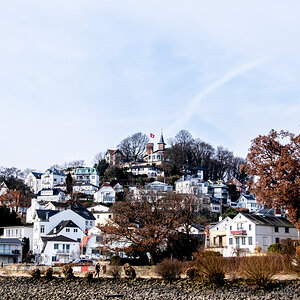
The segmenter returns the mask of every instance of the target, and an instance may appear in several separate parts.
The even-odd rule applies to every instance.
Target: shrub
[[[93,272],[86,272],[84,278],[86,281],[91,282],[93,279]]]
[[[225,257],[225,262],[226,274],[232,275],[230,276],[234,278],[239,275],[240,275],[241,272],[240,267],[240,263],[242,259],[243,258],[237,257],[227,257],[226,259]]]
[[[73,280],[75,278],[72,267],[72,266],[68,264],[66,265],[62,268],[62,271],[64,275],[66,280]]]
[[[193,266],[194,267],[189,267],[186,271],[186,273],[187,277],[191,280],[195,280],[199,277],[199,273],[197,268]]]
[[[41,273],[39,269],[34,269],[30,271],[30,274],[33,279],[40,279],[41,277]]]
[[[241,265],[243,273],[247,279],[250,279],[255,284],[260,287],[264,287],[270,283],[273,277],[278,271],[280,266],[277,265],[278,261],[272,256],[256,256],[254,257],[249,257],[243,258]]]
[[[112,257],[110,261],[110,265],[115,266],[120,266],[121,264],[121,257],[116,255]]]
[[[131,264],[127,263],[123,266],[125,274],[125,275],[131,279],[135,279],[136,277],[136,273],[133,267],[129,265]]]
[[[223,257],[213,256],[203,256],[199,255],[196,259],[196,265],[200,276],[204,276],[203,277],[206,281],[211,283],[214,285],[221,286],[224,284],[225,280],[225,261]]]
[[[268,252],[283,253],[284,249],[284,246],[278,243],[275,243],[273,244],[268,247]]]
[[[53,279],[53,270],[50,266],[46,271],[45,276],[46,279],[51,280]]]
[[[171,282],[176,279],[180,278],[180,276],[182,269],[182,264],[179,260],[175,259],[171,259],[165,258],[161,263],[156,266],[156,273],[160,276],[165,280],[169,282]]]
[[[107,273],[115,279],[120,279],[121,277],[121,267],[119,266],[113,265],[112,267],[111,265],[109,272]]]

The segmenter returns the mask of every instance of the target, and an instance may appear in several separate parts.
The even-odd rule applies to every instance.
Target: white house
[[[148,178],[155,178],[159,176],[164,176],[164,172],[163,172],[154,166],[147,164],[142,164],[140,165],[133,165],[129,167],[128,172],[130,172],[134,175],[147,175]]]
[[[4,183],[6,182],[2,182],[0,185],[0,196],[7,194],[9,191],[9,190],[6,184]]]
[[[102,205],[98,205],[88,208],[89,211],[91,211],[95,218],[95,226],[102,226],[106,224],[108,220],[110,220],[111,219],[113,215],[109,207]]]
[[[245,194],[241,194],[237,201],[236,202],[236,207],[239,208],[248,209],[250,213],[251,212],[256,212],[262,209],[262,205],[259,205],[255,199],[256,198],[252,195]]]
[[[61,232],[67,236],[75,239],[76,240],[82,238],[82,231],[84,234],[87,230],[95,225],[95,219],[92,213],[86,209],[81,207],[70,207],[72,208],[60,211],[54,210],[35,210],[33,218],[34,227],[33,232],[33,253],[37,255],[42,256],[42,250],[43,244],[41,241],[41,237],[56,234],[54,231],[57,230],[57,226],[61,227],[62,221],[72,221],[79,228],[69,228],[66,226],[61,229]],[[73,223],[67,222],[68,226],[69,225]]]
[[[210,197],[214,197],[218,199],[223,203],[221,204],[226,204],[230,202],[230,198],[227,185],[226,185],[221,181],[216,181],[218,182],[209,184],[208,189],[208,193],[212,196]]]
[[[85,183],[93,185],[97,187],[99,187],[99,176],[98,172],[96,168],[82,167],[81,168],[77,168],[74,175],[77,183],[82,182],[80,183]]]
[[[112,188],[114,189],[116,193],[120,193],[124,192],[124,189],[122,185],[118,183]]]
[[[25,184],[29,187],[34,194],[36,194],[42,189],[41,178],[41,177],[43,173],[35,172],[30,172],[27,176],[25,180]]]
[[[109,204],[115,203],[116,197],[116,193],[114,189],[107,183],[103,183],[100,189],[94,195],[94,202],[99,203],[111,203]]]
[[[208,183],[203,181],[202,177],[188,176],[185,175],[175,182],[175,189],[176,193],[187,194],[192,194],[197,196],[203,194],[207,194],[208,192]]]
[[[212,250],[219,252],[223,254],[225,247],[227,247],[227,239],[226,237],[228,224],[233,220],[229,217],[226,217],[218,222],[218,223],[209,228],[209,240],[208,247]]]
[[[40,209],[41,210],[45,209],[45,203],[42,203],[42,201],[39,202],[37,199],[33,198],[32,200],[31,198],[31,206],[27,209],[26,216],[26,223],[33,223],[33,218],[36,210]]]
[[[145,185],[145,189],[147,190],[154,191],[171,192],[173,189],[173,187],[172,186],[162,182],[156,181],[150,183]]]
[[[209,205],[210,207],[210,211],[213,213],[221,214],[222,207],[221,205],[221,201],[219,199],[212,197],[210,200],[210,204]]]
[[[73,192],[76,193],[81,193],[89,195],[93,195],[99,188],[99,186],[94,185],[90,183],[82,182],[77,182],[77,183],[73,185]]]
[[[224,256],[234,256],[238,254],[249,253],[254,253],[254,247],[262,247],[262,252],[266,252],[268,248],[271,244],[278,243],[284,239],[297,239],[298,235],[296,228],[285,218],[266,215],[257,215],[240,213],[230,221],[226,229],[226,237],[228,246],[224,251]]]
[[[66,198],[66,196],[64,192],[57,188],[54,188],[50,189],[43,189],[37,193],[37,200],[40,201],[44,201],[48,202],[49,201],[60,202],[65,200]]]
[[[20,240],[16,238],[0,238],[0,263],[6,264],[21,263],[22,261],[22,251],[24,243]]]
[[[79,241],[70,238],[62,235],[57,235],[59,236],[49,237],[48,236],[40,237],[43,243],[43,247],[41,253],[40,262],[46,265],[52,265],[56,263],[67,263],[79,258],[80,254]]]
[[[10,226],[2,227],[3,229],[3,236],[2,234],[1,238],[13,238],[21,240],[24,238],[28,238],[29,240],[29,247],[31,251],[33,248],[33,226],[31,223],[30,225]]]
[[[46,172],[41,175],[41,189],[51,189],[55,186],[61,183],[65,183],[66,177],[66,175],[62,172],[56,169],[47,169]]]

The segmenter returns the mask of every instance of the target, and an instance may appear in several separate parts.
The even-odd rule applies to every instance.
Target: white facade
[[[7,194],[9,191],[9,190],[6,184],[4,183],[6,182],[2,182],[0,185],[0,196]]]
[[[27,176],[25,180],[25,183],[35,195],[36,194],[42,189],[41,179],[42,173],[34,172],[30,172]]]
[[[63,183],[65,183],[66,177],[66,175],[62,172],[56,169],[48,169],[45,173],[41,175],[41,189],[51,189],[55,187],[53,186]]]
[[[1,238],[14,238],[22,240],[24,238],[28,238],[29,240],[29,246],[31,251],[33,248],[33,226],[26,226],[22,225],[24,226],[11,226],[3,227],[3,236],[2,234]]]
[[[38,199],[33,198],[31,201],[31,206],[27,209],[26,218],[26,223],[30,224],[34,222],[33,221],[34,215],[37,209],[41,209],[41,210],[45,209],[45,205],[44,204],[40,204],[37,200]]]
[[[59,189],[55,188],[51,189],[44,189],[40,191],[37,195],[37,200],[39,201],[43,201],[50,202],[48,201],[60,202],[65,200],[66,198],[66,196],[64,192]]]
[[[43,250],[41,255],[40,262],[46,265],[52,265],[56,263],[67,263],[79,258],[80,256],[80,251],[79,242],[66,237],[61,235],[48,240],[44,239],[45,246]]]
[[[262,207],[262,205],[259,205],[255,199],[254,196],[250,195],[242,194],[241,195],[237,201],[236,202],[236,207],[239,208],[248,209],[250,213],[251,212],[255,212],[259,211]]]
[[[208,193],[208,183],[202,181],[202,177],[183,176],[182,178],[175,182],[175,189],[176,193],[189,194],[197,195],[206,194]]]
[[[266,252],[268,248],[271,244],[278,243],[284,239],[297,239],[298,235],[296,228],[292,224],[282,217],[266,216],[262,216],[239,213],[228,225],[226,231],[227,247],[224,251],[224,256],[234,256],[238,254],[249,253],[255,253],[254,248],[258,247],[262,248],[261,252]]]
[[[75,178],[76,182],[88,183],[97,187],[99,187],[100,182],[99,180],[99,176],[96,168],[89,168],[85,167],[83,168],[77,168],[75,172]]]
[[[96,220],[95,221],[95,226],[102,226],[106,224],[108,220],[110,220],[113,216],[113,215],[109,208],[105,206],[101,205],[96,205],[98,206],[94,206],[87,209],[92,212]]]
[[[156,181],[150,183],[146,185],[145,184],[145,189],[148,190],[157,191],[170,192],[174,189],[173,188],[172,186],[162,182]]]
[[[164,172],[163,172],[155,167],[156,166],[148,165],[133,165],[135,166],[130,166],[128,172],[130,172],[134,175],[147,175],[148,178],[155,178],[159,176],[164,176]]]
[[[14,238],[0,238],[0,263],[6,264],[21,263],[22,261],[22,255],[23,245],[24,243],[18,239]]]
[[[78,182],[74,185],[73,186],[73,193],[81,193],[89,195],[93,195],[98,189],[98,186],[91,184],[82,182]]]
[[[95,219],[93,215],[88,211],[84,209],[72,208],[65,210],[61,211],[45,210],[36,210],[33,219],[34,223],[33,232],[33,250],[34,254],[41,254],[42,245],[40,241],[41,237],[44,237],[50,234],[52,235],[56,233],[52,232],[56,226],[62,221],[65,220],[65,221],[70,220],[75,223],[79,227],[70,230],[70,232],[61,231],[67,236],[78,239],[82,238],[82,233],[85,233],[87,230],[95,225]]]
[[[114,189],[109,185],[105,184],[103,184],[101,188],[94,194],[94,201],[97,203],[115,203],[116,193]]]

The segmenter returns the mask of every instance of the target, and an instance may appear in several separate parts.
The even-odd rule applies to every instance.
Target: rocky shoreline
[[[247,299],[281,299],[300,299],[300,281],[277,282],[272,288],[264,290],[238,284],[229,284],[224,288],[210,289],[199,284],[194,284],[185,280],[181,280],[171,284],[167,284],[160,280],[150,279],[138,279],[134,281],[124,280],[118,281],[110,279],[94,279],[91,283],[82,278],[78,278],[72,281],[65,281],[64,278],[56,278],[48,282],[44,279],[36,280],[26,277],[0,277],[0,294],[2,300],[11,299],[17,300],[30,299],[34,300],[47,299],[111,299],[148,299],[146,300],[157,299],[169,300],[178,299]],[[112,295],[123,295],[123,297],[107,297]]]

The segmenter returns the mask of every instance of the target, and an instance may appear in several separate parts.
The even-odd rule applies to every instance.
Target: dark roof
[[[71,210],[73,211],[82,217],[88,220],[96,220],[92,213],[85,208],[84,208],[80,206],[74,207],[76,206],[71,206]]]
[[[59,195],[60,192],[62,192],[62,190],[58,188],[54,188],[52,189],[42,189],[42,190],[38,192],[37,196],[43,196],[40,194],[44,191],[53,191],[53,194],[49,196],[56,195]],[[48,196],[49,195],[42,195],[44,196]]]
[[[293,228],[295,227],[293,224],[283,217],[269,216],[254,215],[252,214],[240,213],[244,216],[253,222],[258,225],[265,226],[287,227]]]
[[[57,234],[65,228],[67,227],[78,228],[79,228],[79,226],[75,224],[72,220],[66,220],[62,221],[49,232],[48,235]]]
[[[164,137],[163,139],[163,135],[161,132],[161,135],[160,140],[158,144],[164,144],[165,146]]]
[[[74,240],[69,238],[62,235],[58,236],[50,237],[45,236],[47,237],[41,237],[42,240],[44,244],[42,249],[42,253],[44,252],[46,245],[48,241],[65,242],[78,242]]]
[[[242,196],[249,200],[255,200],[254,196],[249,194],[242,194]]]
[[[51,169],[47,169],[45,173],[48,171],[51,175],[53,172],[54,175],[65,176],[66,176],[63,172],[55,168]]]
[[[17,244],[22,245],[25,243],[20,240],[15,238],[14,238],[0,238],[0,244]]]
[[[200,231],[204,231],[205,227],[203,225],[197,224],[192,224],[191,226],[199,230]]]
[[[50,217],[58,213],[60,211],[56,210],[42,210],[38,209],[36,210],[38,217],[42,220],[46,220]]]
[[[44,173],[34,172],[30,172],[34,175],[33,176],[39,179],[42,177],[40,176]]]

